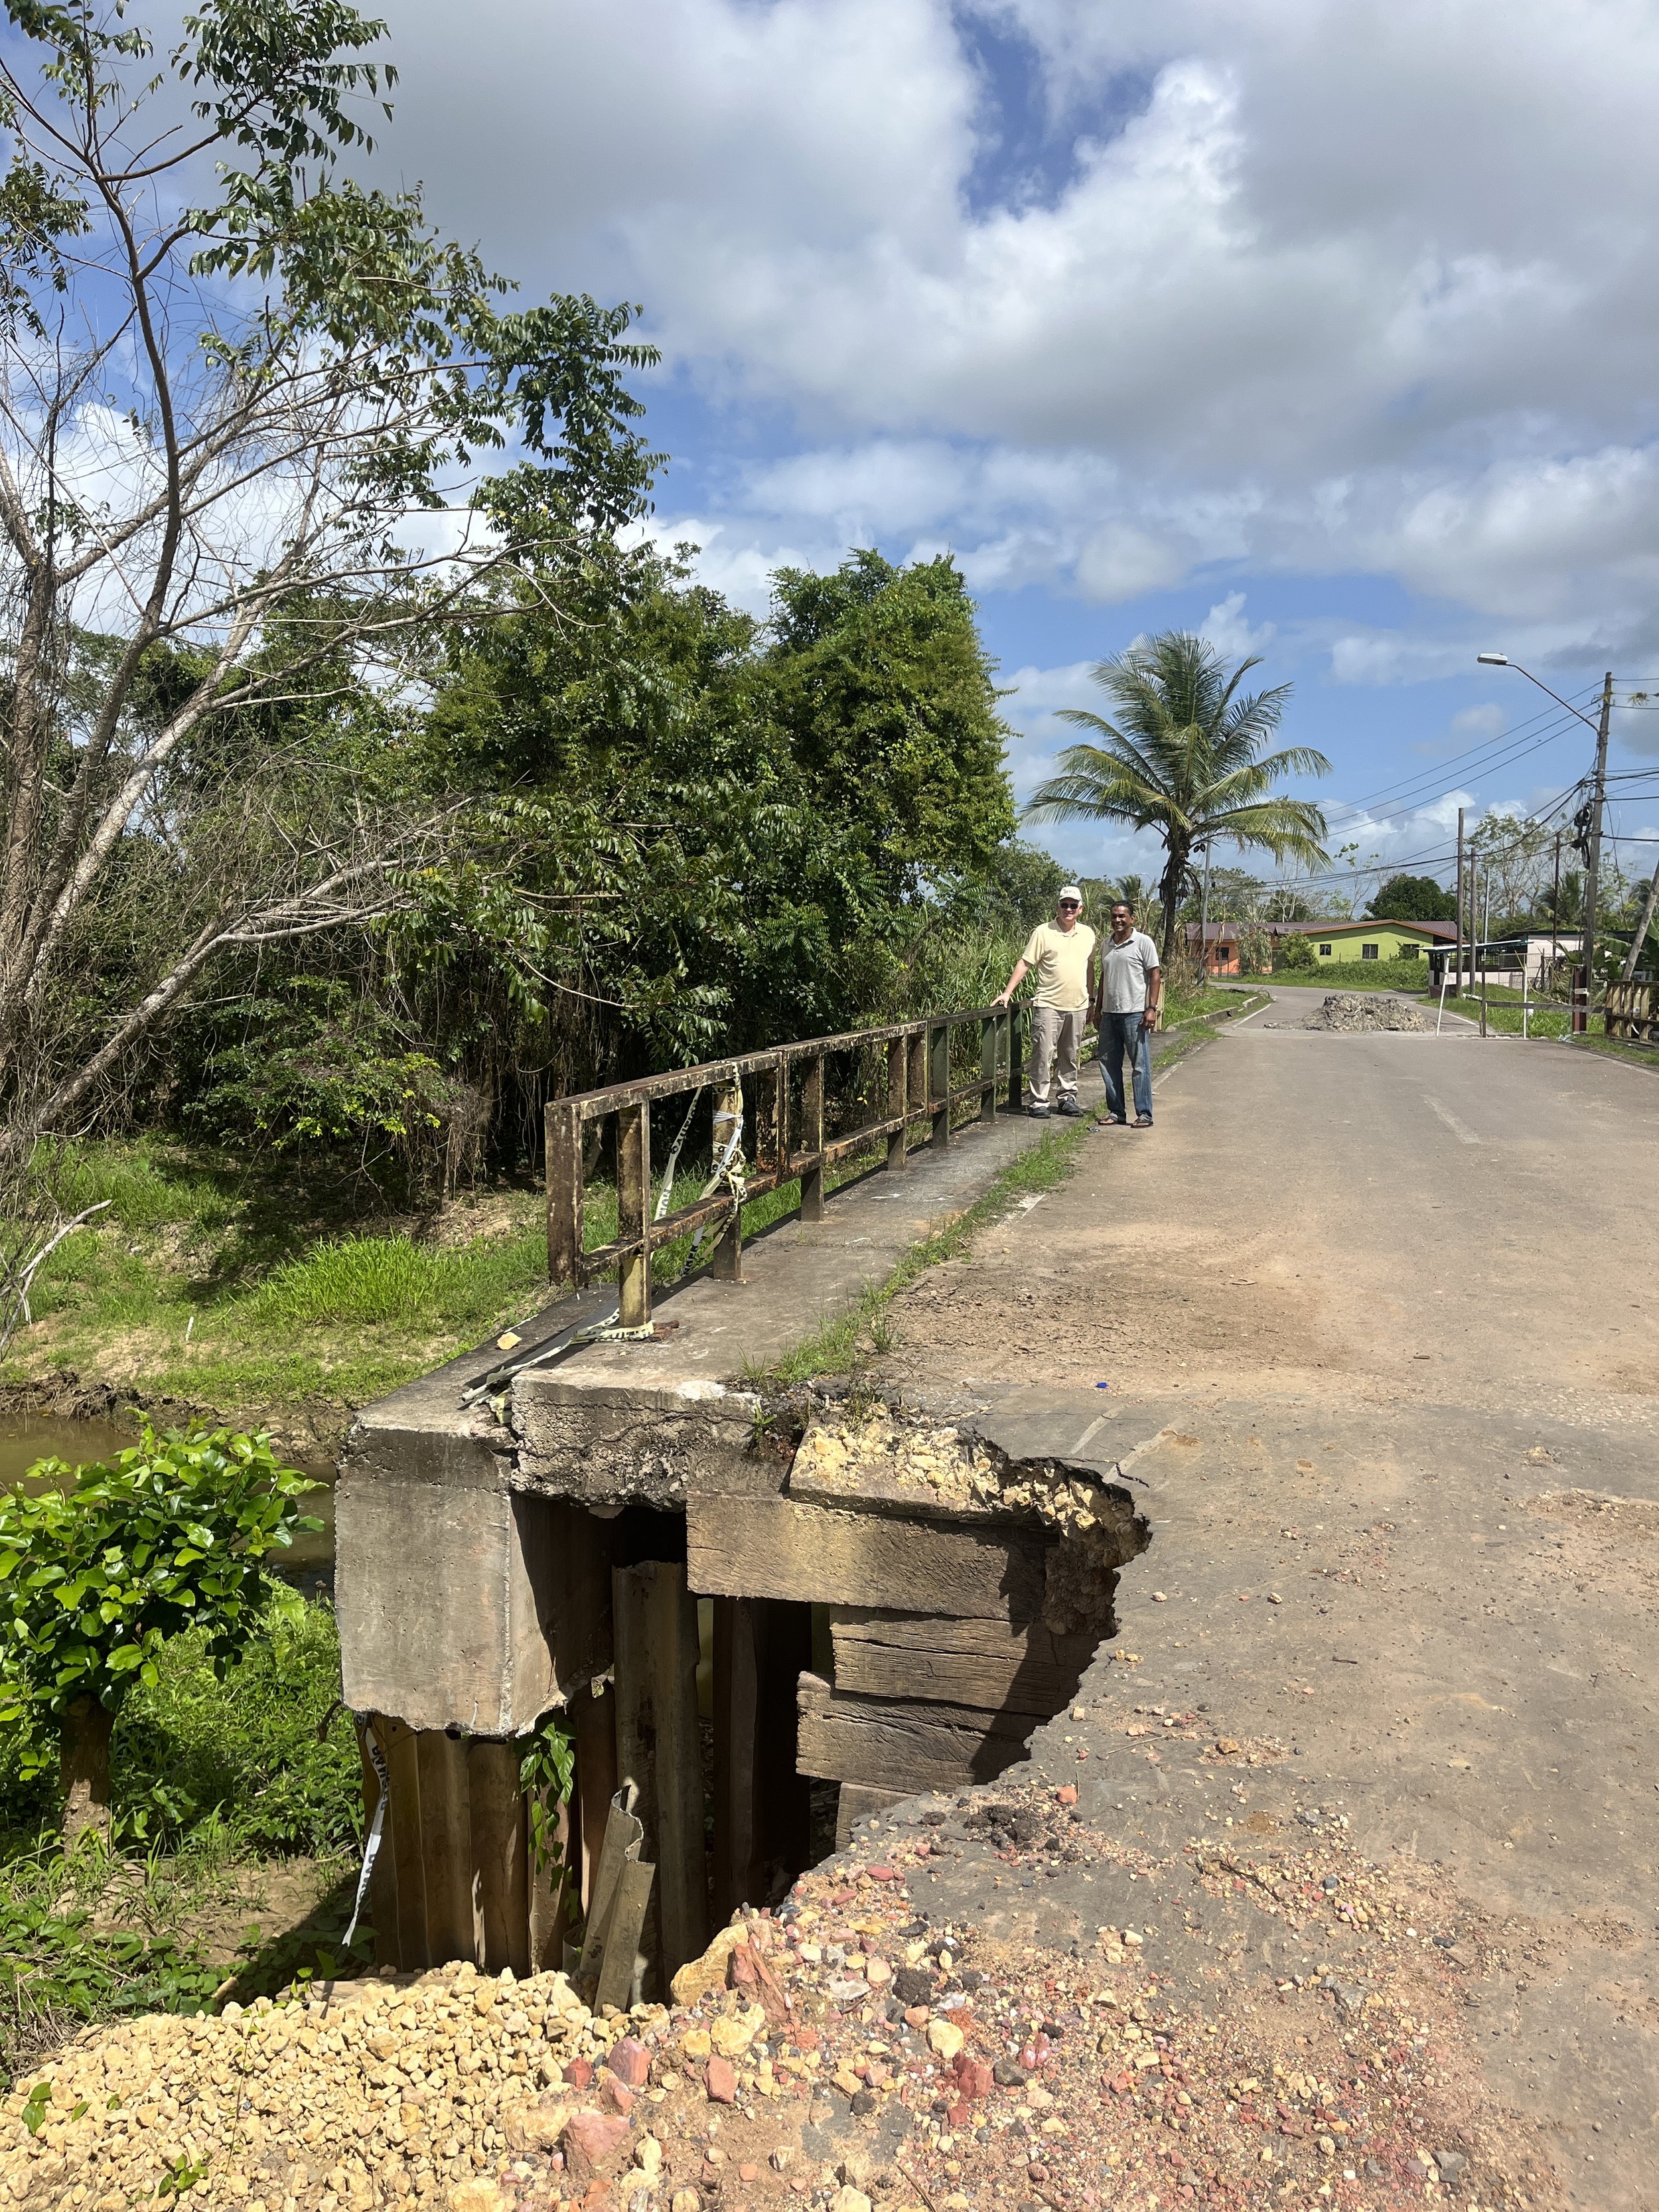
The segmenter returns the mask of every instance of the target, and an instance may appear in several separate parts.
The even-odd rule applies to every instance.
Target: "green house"
[[[1382,919],[1324,921],[1295,925],[1296,933],[1311,939],[1317,961],[1333,963],[1421,958],[1435,945],[1456,941],[1456,927],[1451,922],[1411,922]]]

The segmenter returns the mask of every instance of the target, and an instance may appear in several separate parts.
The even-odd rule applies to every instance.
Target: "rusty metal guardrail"
[[[799,1218],[815,1223],[824,1217],[826,1169],[884,1139],[888,1170],[903,1169],[915,1123],[927,1121],[931,1149],[949,1146],[956,1108],[977,1099],[981,1121],[994,1120],[1000,1090],[1008,1109],[1018,1109],[1023,1098],[1022,1009],[991,1006],[787,1044],[550,1101],[544,1112],[550,1282],[584,1286],[614,1267],[617,1275],[619,1328],[641,1330],[650,1325],[652,1253],[690,1231],[718,1224],[711,1270],[717,1279],[742,1280],[742,1204],[799,1177]],[[653,1109],[707,1088],[713,1090],[715,1166],[721,1188],[654,1218],[653,1210]],[[884,1112],[826,1139],[826,1070],[833,1058],[879,1048],[885,1053]],[[589,1123],[615,1115],[618,1234],[609,1243],[584,1250],[585,1137]],[[965,1081],[952,1081],[951,1054],[962,1030],[978,1027],[977,1073]]]

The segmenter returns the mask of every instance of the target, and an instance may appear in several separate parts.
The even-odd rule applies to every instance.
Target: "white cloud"
[[[1199,631],[1225,659],[1233,659],[1262,653],[1277,635],[1276,626],[1270,622],[1253,628],[1243,615],[1247,595],[1237,590],[1210,609]]]
[[[1507,727],[1507,718],[1504,709],[1496,702],[1489,702],[1459,711],[1452,717],[1450,727],[1454,735],[1494,736]]]
[[[471,11],[400,0],[391,20],[403,77],[392,145],[405,175],[427,178],[434,213],[538,288],[575,283],[641,300],[672,363],[712,396],[776,409],[777,436],[806,449],[752,470],[720,501],[726,545],[896,536],[951,547],[981,586],[1058,582],[1106,602],[1173,584],[1213,562],[1291,574],[1380,574],[1536,635],[1634,646],[1651,635],[1659,577],[1659,426],[1651,398],[1659,235],[1644,215],[1659,191],[1659,12],[1649,0],[978,0],[978,15],[1024,33],[1060,132],[1061,182],[1048,192],[995,172],[996,119],[951,0],[491,0]],[[1400,680],[1437,671],[1420,645],[1356,635],[1337,641],[1345,681]]]

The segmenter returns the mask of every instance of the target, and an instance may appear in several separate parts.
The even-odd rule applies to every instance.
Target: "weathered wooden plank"
[[[580,1879],[580,1839],[573,1801],[546,1808],[551,1818],[551,1846],[558,1856],[539,1861],[531,1845],[530,1829],[526,1822],[526,1847],[529,1887],[529,1942],[532,1973],[556,1971],[563,1966],[563,1942],[572,1917],[572,1903]]]
[[[380,1840],[371,1876],[368,1903],[374,1938],[374,1954],[377,1966],[400,1966],[395,1858],[392,1838],[393,1808],[389,1798],[382,1819]],[[358,1728],[357,1737],[363,1786],[364,1836],[369,1836],[381,1793],[380,1781],[369,1754],[369,1740],[381,1724],[378,1716],[369,1716]]]
[[[639,1999],[649,1962],[642,1948],[642,1931],[649,1917],[654,1868],[647,1863],[634,1860],[623,1865],[608,1922],[594,2001],[596,2006],[627,2009]]]
[[[1059,1637],[1037,1622],[1017,1630],[1006,1622],[957,1620],[839,1608],[830,1616],[836,1689],[873,1698],[915,1698],[1049,1718],[1068,1704],[1097,1646],[1088,1636]]]
[[[434,1963],[428,1948],[418,1764],[418,1734],[402,1720],[382,1717],[375,1723],[391,1778],[390,1819],[381,1849],[390,1849],[394,1861],[397,1911],[396,1948],[401,1970],[419,1972]]]
[[[583,1692],[570,1706],[575,1753],[575,1781],[580,1826],[580,1893],[584,1912],[591,1912],[599,1860],[606,1831],[609,1811],[617,1784],[617,1757],[615,1723],[615,1697]]]
[[[852,1783],[842,1783],[838,1791],[836,1841],[836,1850],[845,1850],[851,1841],[854,1826],[873,1814],[879,1814],[891,1806],[903,1802],[902,1793]]]
[[[511,1742],[479,1737],[465,1746],[472,1880],[475,1959],[484,1972],[499,1975],[507,1967],[521,1978],[531,1972],[529,1889],[524,1801],[519,1778],[519,1754]]]
[[[817,1677],[808,1674],[799,1678],[798,1760],[804,1773],[908,1794],[926,1790],[952,1789],[993,1778],[1022,1759],[1034,1723],[1030,1717],[977,1711],[956,1706],[866,1700],[837,1694]]]
[[[463,1741],[442,1730],[422,1730],[417,1740],[422,1850],[425,1882],[427,1943],[432,1965],[475,1957],[471,1872],[471,1848],[465,1753]]]
[[[746,1596],[1029,1623],[1040,1612],[1044,1586],[1044,1547],[1029,1532],[931,1527],[875,1514],[835,1510],[781,1497],[727,1494],[690,1498],[687,1510],[689,1583],[698,1595]]]
[[[619,1777],[640,1790],[635,1809],[646,1832],[643,1850],[659,1868],[652,1907],[647,1916],[643,1948],[665,1986],[679,1966],[704,1950],[709,1937],[702,1763],[696,1680],[698,1652],[696,1606],[687,1589],[685,1571],[676,1562],[650,1561],[613,1571],[612,1610],[616,1657],[617,1744]]]
[[[714,1917],[722,1925],[739,1903],[765,1904],[779,1867],[793,1875],[809,1863],[811,1791],[795,1764],[795,1680],[811,1659],[811,1609],[754,1599],[717,1598],[714,1601]]]

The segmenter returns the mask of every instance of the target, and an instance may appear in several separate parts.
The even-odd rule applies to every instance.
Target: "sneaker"
[[[1056,1109],[1060,1115],[1066,1117],[1075,1117],[1080,1115],[1082,1109],[1075,1097],[1060,1098]]]
[[[1047,1105],[1031,1104],[1027,1106],[1025,1110],[1028,1116],[1034,1118],[1050,1118],[1050,1109]]]

